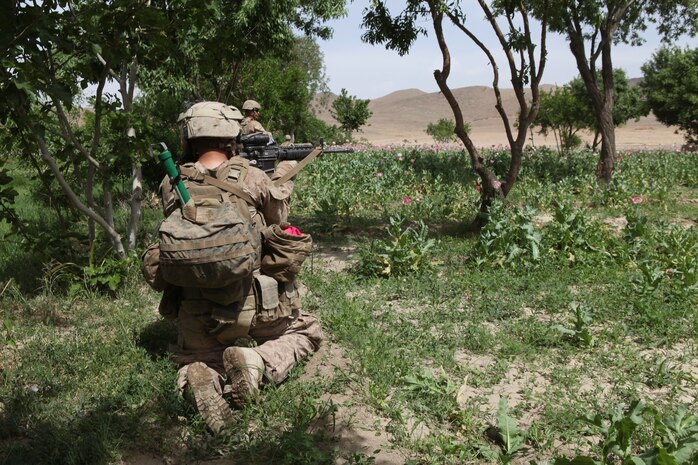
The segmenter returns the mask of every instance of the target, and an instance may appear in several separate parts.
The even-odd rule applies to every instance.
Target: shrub
[[[405,225],[405,218],[391,217],[389,226],[387,230],[388,236],[387,240],[376,240],[371,242],[369,246],[360,248],[358,252],[358,264],[356,271],[360,274],[367,276],[398,276],[410,273],[425,271],[431,267],[430,257],[436,241],[428,238],[428,229],[424,222],[420,221],[414,227]]]

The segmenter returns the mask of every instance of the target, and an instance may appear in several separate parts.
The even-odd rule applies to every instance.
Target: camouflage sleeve
[[[257,208],[264,217],[266,224],[277,224],[287,221],[289,210],[289,203],[290,197],[293,187],[293,182],[290,181],[278,187],[274,185],[270,178],[262,171],[256,168],[251,168],[248,172],[246,183],[247,190],[258,202]]]
[[[274,181],[280,178],[287,173],[293,169],[298,163],[297,161],[293,160],[285,160],[280,162],[279,162],[271,178],[273,182]],[[293,187],[293,183],[294,182],[290,181],[289,195],[292,191]],[[286,186],[289,182],[282,184],[282,186]],[[296,178],[294,176],[292,179]]]
[[[267,132],[264,127],[263,127],[259,121],[254,120],[250,122],[253,130],[253,132]]]

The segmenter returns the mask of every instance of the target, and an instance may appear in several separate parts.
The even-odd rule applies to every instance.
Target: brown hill
[[[425,132],[427,125],[441,118],[454,119],[450,107],[440,92],[427,93],[417,89],[407,89],[394,92],[371,101],[368,108],[374,113],[362,131],[354,134],[355,138],[376,144],[407,143],[432,143],[433,139]],[[455,89],[453,91],[471,128],[471,137],[477,146],[507,145],[506,136],[501,119],[495,109],[495,97],[492,88],[484,86],[474,86]],[[676,133],[676,127],[665,127],[651,115],[632,122],[616,130],[617,146],[622,149],[637,148],[670,147],[683,145],[683,137]],[[330,114],[329,109],[336,96],[330,93],[317,96],[314,107],[319,118],[330,124],[338,124]],[[518,108],[513,89],[501,89],[503,105],[513,124]],[[536,145],[556,145],[551,135],[546,138],[534,132],[533,141]],[[590,141],[591,135],[583,135],[585,140]],[[542,86],[547,91],[554,86]]]

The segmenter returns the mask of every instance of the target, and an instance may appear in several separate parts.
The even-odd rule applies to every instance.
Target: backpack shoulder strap
[[[255,201],[249,194],[245,192],[238,186],[226,181],[220,180],[214,177],[202,173],[193,167],[181,166],[180,170],[183,175],[194,180],[202,181],[207,184],[218,188],[233,194],[242,199],[249,204],[255,206]]]

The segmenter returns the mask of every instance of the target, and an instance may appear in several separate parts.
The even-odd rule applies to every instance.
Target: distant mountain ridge
[[[356,135],[372,141],[432,140],[425,131],[428,124],[443,118],[453,119],[453,115],[450,107],[440,91],[429,93],[418,89],[406,89],[393,92],[384,96],[370,101],[369,109],[373,114],[363,131]],[[484,86],[471,86],[452,90],[473,130],[481,125],[489,127],[495,124],[502,124],[495,107],[495,96],[492,88]],[[317,95],[313,107],[318,118],[330,124],[338,124],[331,115],[329,109],[337,95],[330,93]],[[513,89],[501,89],[503,107],[510,117],[514,117],[518,111],[518,105]],[[542,86],[546,91],[555,86]],[[325,106],[319,105],[319,101],[325,101]]]
[[[362,131],[354,134],[355,138],[378,144],[405,143],[432,143],[433,139],[425,132],[428,124],[435,122],[442,118],[454,119],[451,109],[441,92],[427,92],[414,88],[396,91],[370,101],[369,109],[373,114]],[[471,127],[471,137],[477,145],[488,145],[507,144],[506,134],[500,116],[495,108],[496,99],[492,88],[485,86],[471,86],[453,89],[453,93],[459,103],[465,119]],[[681,135],[675,133],[676,128],[664,126],[650,115],[617,130],[617,143],[619,147],[645,147],[681,145],[683,141]],[[338,124],[330,114],[331,103],[338,97],[332,93],[316,94],[312,107],[317,117],[329,124]],[[513,89],[502,88],[501,93],[502,103],[512,125],[514,125],[519,108]],[[552,136],[546,138],[534,132],[534,143],[542,145],[556,145]],[[549,91],[557,86],[551,85],[541,85],[541,91]],[[630,80],[630,85],[637,85],[642,79],[636,78]]]

